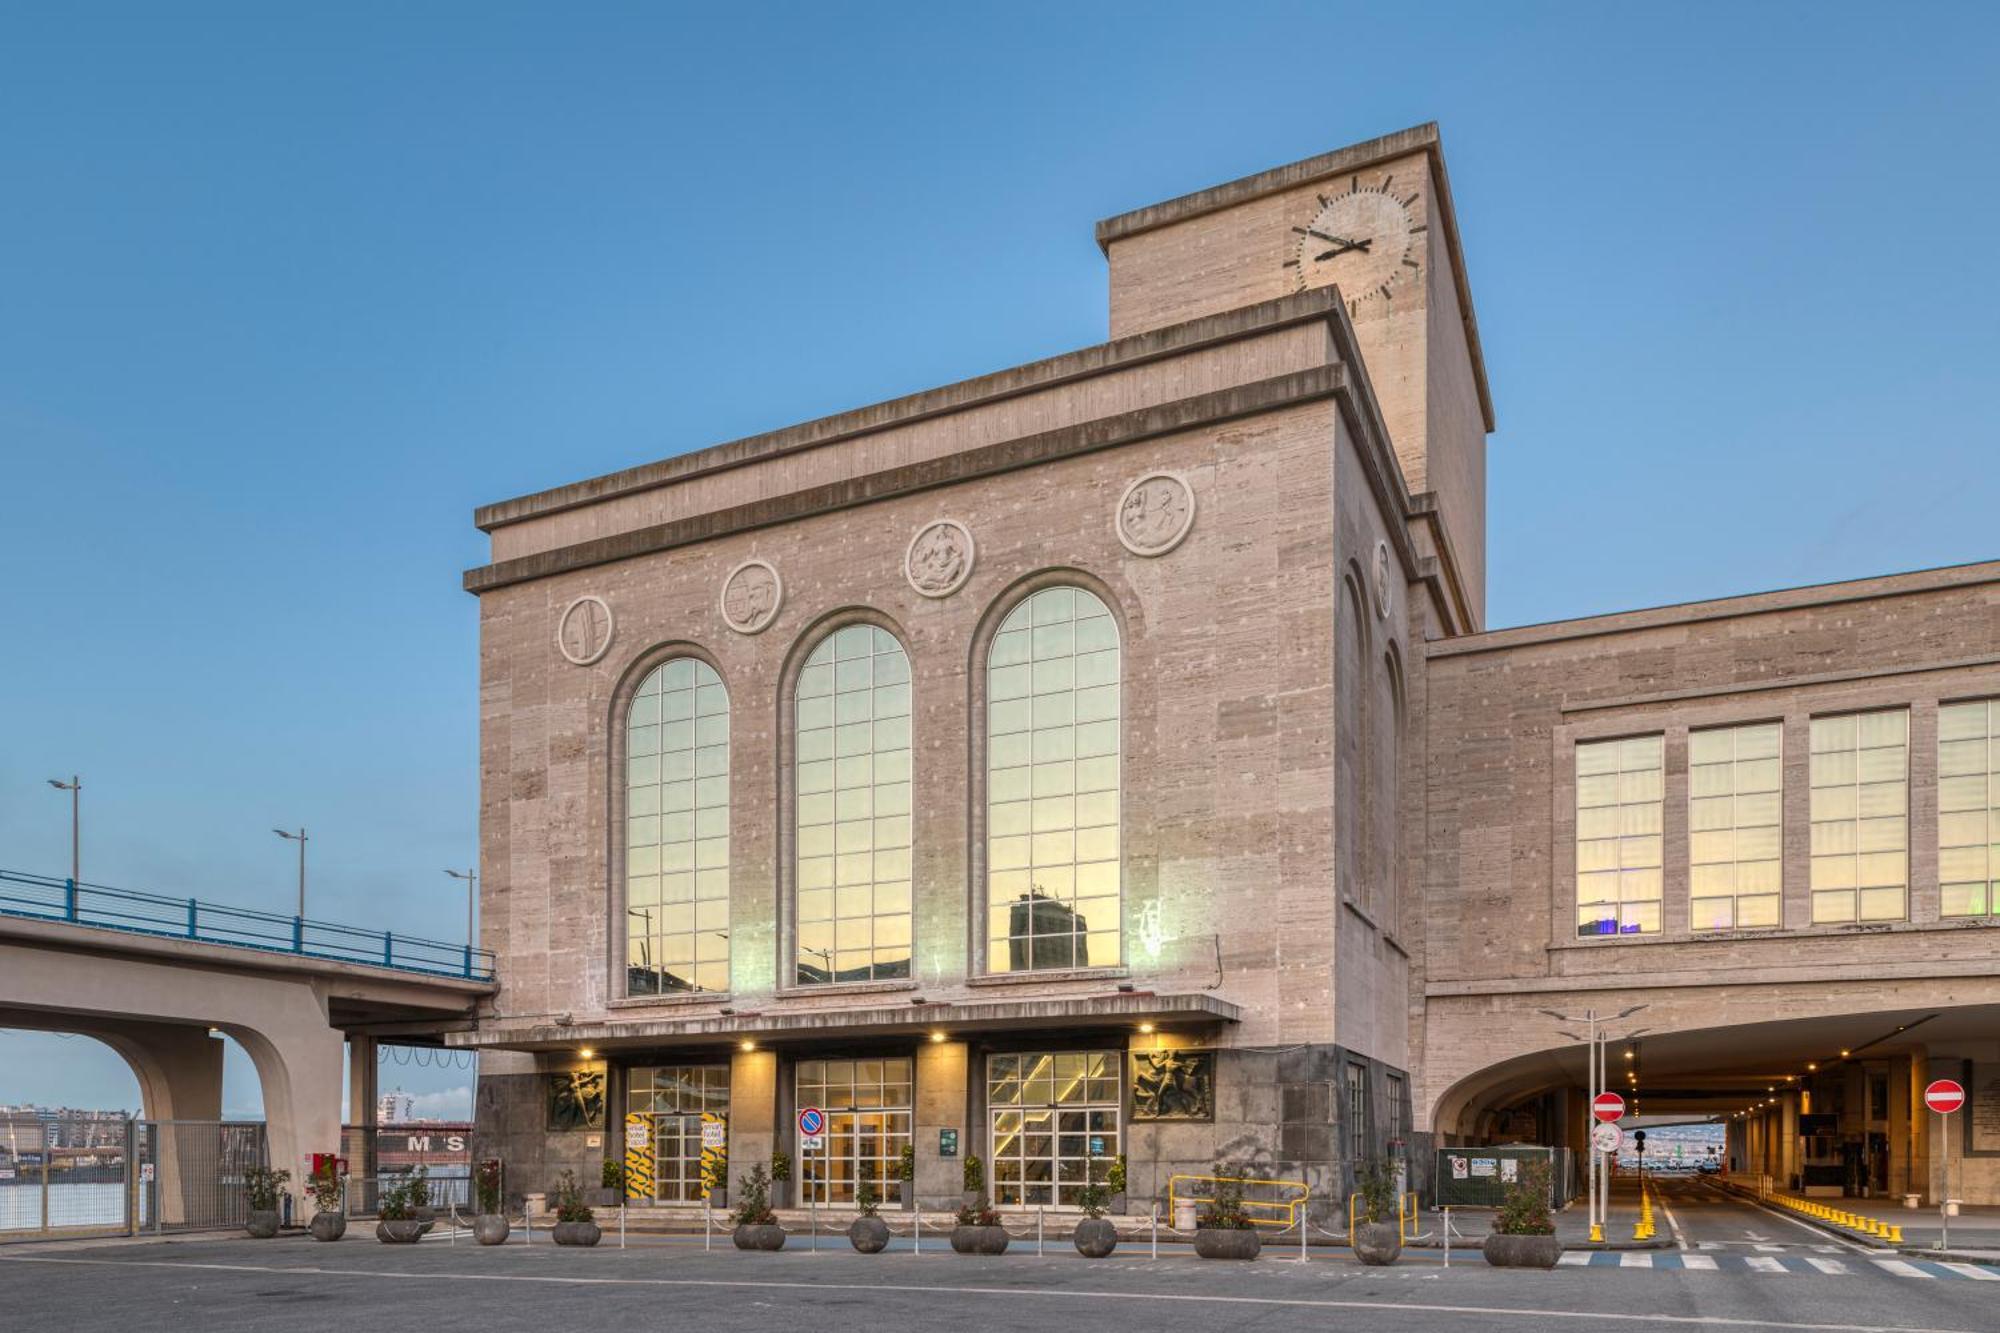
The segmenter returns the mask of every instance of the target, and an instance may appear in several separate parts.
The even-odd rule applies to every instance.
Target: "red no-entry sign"
[[[1612,1092],[1603,1092],[1592,1100],[1592,1113],[1597,1120],[1607,1123],[1614,1123],[1625,1115],[1625,1102],[1621,1096]]]
[[[1930,1109],[1941,1114],[1948,1114],[1961,1110],[1966,1100],[1965,1088],[1955,1080],[1939,1079],[1928,1084],[1924,1092],[1925,1105]]]

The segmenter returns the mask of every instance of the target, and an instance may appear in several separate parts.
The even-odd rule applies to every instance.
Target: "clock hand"
[[[1369,252],[1372,243],[1372,239],[1358,242],[1348,242],[1336,248],[1322,253],[1315,257],[1315,262],[1322,262],[1350,251]]]
[[[1328,234],[1311,228],[1293,227],[1293,231],[1298,234],[1309,236],[1338,245],[1352,246],[1356,244],[1343,237]]]

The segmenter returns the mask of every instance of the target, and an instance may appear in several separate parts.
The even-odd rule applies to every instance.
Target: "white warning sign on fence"
[[[1450,1158],[1452,1178],[1459,1180],[1468,1179],[1469,1169],[1468,1157],[1453,1154]]]

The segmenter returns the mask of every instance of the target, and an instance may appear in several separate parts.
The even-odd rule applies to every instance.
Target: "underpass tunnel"
[[[1928,1207],[1948,1197],[1975,1204],[2000,1203],[2000,1005],[1976,1005],[1833,1015],[1676,1031],[1648,1031],[1643,1011],[1607,1026],[1605,1088],[1625,1098],[1623,1130],[1706,1121],[1724,1126],[1726,1166],[1734,1176],[1785,1191],[1832,1198],[1913,1198]],[[1438,1146],[1523,1142],[1570,1148],[1576,1161],[1587,1160],[1590,1116],[1586,1044],[1581,1041],[1497,1062],[1447,1087],[1431,1110]],[[1966,1109],[1943,1120],[1923,1106],[1923,1089],[1941,1077],[1958,1081],[1970,1093]]]

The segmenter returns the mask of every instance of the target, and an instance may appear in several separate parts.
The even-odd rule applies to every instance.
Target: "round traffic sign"
[[[1624,1116],[1626,1107],[1623,1098],[1616,1093],[1607,1091],[1599,1094],[1592,1102],[1592,1114],[1597,1120],[1607,1123],[1614,1123]]]
[[[798,1112],[797,1121],[800,1134],[808,1138],[817,1137],[822,1133],[825,1125],[824,1111],[817,1107],[805,1107]]]
[[[1924,1092],[1925,1103],[1928,1108],[1939,1113],[1947,1114],[1958,1111],[1966,1101],[1965,1087],[1953,1080],[1939,1079],[1928,1084]]]
[[[1593,1127],[1591,1137],[1593,1145],[1598,1151],[1606,1153],[1616,1153],[1622,1145],[1624,1135],[1616,1124],[1607,1122]]]

